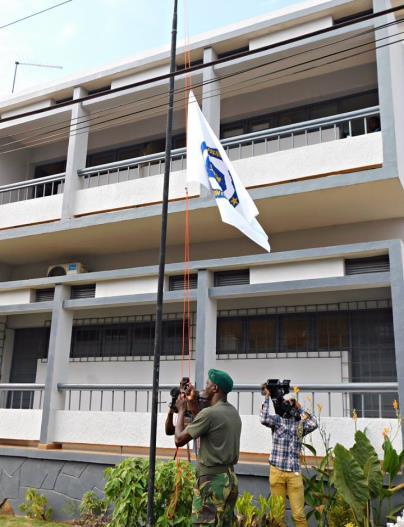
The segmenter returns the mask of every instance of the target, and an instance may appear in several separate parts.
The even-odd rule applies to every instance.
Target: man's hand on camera
[[[176,407],[179,413],[180,412],[185,412],[187,407],[187,399],[184,393],[181,393],[178,397],[176,403]]]
[[[265,387],[263,387],[262,394],[264,395],[265,399],[269,399],[271,397],[271,393],[269,389]]]

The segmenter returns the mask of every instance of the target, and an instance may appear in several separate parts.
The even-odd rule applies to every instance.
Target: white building
[[[268,255],[234,229],[221,223],[214,201],[195,186],[190,188],[192,376],[200,386],[212,365],[230,372],[239,388],[232,396],[243,417],[243,460],[264,460],[269,450],[269,434],[257,421],[260,398],[257,387],[267,378],[288,378],[301,388],[301,400],[321,413],[334,441],[351,442],[354,425],[350,416],[354,407],[380,449],[383,428],[397,426],[391,404],[396,397],[404,403],[404,147],[404,48],[397,35],[404,26],[395,24],[402,11],[374,18],[367,15],[399,5],[390,0],[315,0],[197,38],[190,43],[192,64],[198,65],[226,57],[231,59],[192,72],[192,84],[205,114],[222,141],[260,211],[259,222],[270,235],[272,253]],[[19,501],[26,486],[37,486],[58,506],[61,494],[77,500],[81,491],[99,485],[101,467],[120,459],[114,453],[146,453],[149,439],[149,406],[163,171],[169,52],[168,48],[109,68],[0,102],[0,301],[1,331],[0,366],[0,495]],[[181,375],[183,242],[185,210],[185,131],[184,76],[177,76],[166,276],[164,342],[160,381],[164,386],[161,410],[165,413],[168,385],[177,384]],[[172,449],[172,439],[159,435],[159,448]],[[315,32],[286,45],[267,46]],[[183,48],[178,50],[177,67],[183,67]],[[241,51],[263,49],[240,58]],[[14,121],[6,118],[34,111]],[[159,76],[162,80],[137,84]],[[93,93],[96,97],[73,102]]]

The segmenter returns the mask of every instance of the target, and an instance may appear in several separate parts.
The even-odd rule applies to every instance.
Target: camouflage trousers
[[[192,507],[192,521],[193,525],[213,525],[216,527],[233,527],[234,509],[238,495],[238,480],[233,470],[228,470],[227,472],[213,475],[202,476],[198,478],[194,491],[194,495]]]

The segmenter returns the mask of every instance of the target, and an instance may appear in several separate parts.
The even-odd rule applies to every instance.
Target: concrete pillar
[[[200,390],[204,387],[207,377],[207,373],[210,368],[214,368],[216,364],[216,344],[217,322],[217,301],[209,298],[209,288],[213,286],[213,273],[207,270],[198,270],[197,304],[196,329],[196,362],[195,366],[196,384],[196,388]]]
[[[73,318],[73,312],[64,310],[63,305],[64,300],[70,298],[70,287],[63,285],[55,285],[54,306],[52,312],[52,316],[47,365],[45,390],[43,401],[43,408],[40,439],[40,446],[45,448],[54,442],[54,428],[55,414],[57,410],[65,409],[65,396],[64,392],[59,392],[57,388],[58,383],[66,381],[66,376],[69,364]]]
[[[86,122],[85,118],[89,116],[87,110],[83,108],[82,104],[79,103],[72,106],[70,133],[67,157],[65,181],[63,194],[62,215],[62,221],[74,217],[75,198],[75,194],[79,187],[79,179],[77,172],[80,168],[85,168],[86,164],[89,131],[89,127],[83,128]],[[76,87],[72,98],[77,99],[87,95],[87,91],[81,87]]]
[[[404,247],[402,241],[397,241],[389,250],[392,305],[396,363],[399,401],[402,416],[404,409]],[[404,448],[404,420],[402,420],[402,439]]]
[[[220,137],[220,83],[217,79],[217,76],[213,67],[203,68],[203,80],[202,103],[202,109],[205,116],[210,125],[217,136]],[[213,48],[209,47],[209,48],[204,49],[203,62],[208,63],[217,59],[217,55]]]
[[[404,150],[402,146],[404,142],[404,100],[403,96],[404,90],[404,58],[403,47],[401,43],[386,46],[386,44],[402,39],[397,33],[403,30],[404,24],[395,24],[389,27],[375,31],[376,39],[385,38],[376,44],[381,47],[376,52],[381,121],[383,136],[383,143],[384,167],[392,167],[397,172],[404,187]],[[373,0],[374,11],[378,12],[392,7],[390,0]],[[396,20],[395,14],[374,19],[376,27]]]

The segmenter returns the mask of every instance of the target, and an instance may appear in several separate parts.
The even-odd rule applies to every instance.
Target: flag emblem
[[[215,198],[225,198],[235,209],[239,204],[239,200],[233,179],[231,174],[223,160],[218,149],[216,148],[208,147],[204,140],[201,145],[201,151],[205,162],[205,166]]]

